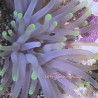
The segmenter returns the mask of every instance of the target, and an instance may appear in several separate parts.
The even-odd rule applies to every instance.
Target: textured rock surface
[[[84,41],[89,42],[95,42],[95,41],[98,37],[98,28],[94,28],[96,29],[89,31],[90,35],[86,36],[85,35],[82,39],[81,37],[81,41],[86,42]],[[96,16],[94,16],[92,20],[91,19],[90,24],[97,22],[98,22],[98,17]]]

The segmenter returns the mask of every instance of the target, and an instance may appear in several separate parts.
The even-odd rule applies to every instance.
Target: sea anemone
[[[96,54],[86,50],[72,48],[75,43],[77,39],[79,34],[83,34],[91,30],[96,26],[98,25],[98,23],[93,24],[89,25],[88,24],[86,20],[91,14],[91,12],[89,8],[85,8],[82,14],[79,18],[75,18],[75,13],[83,8],[87,5],[86,1],[81,2],[81,3],[77,0],[71,0],[63,5],[65,6],[59,6],[61,5],[63,0],[10,0],[6,0],[7,4],[8,2],[8,7],[10,7],[13,11],[13,19],[10,24],[14,29],[13,31],[9,29],[8,31],[3,31],[2,33],[2,37],[11,43],[10,44],[9,46],[0,45],[0,57],[4,57],[5,59],[3,69],[1,69],[0,74],[2,77],[2,79],[0,87],[0,95],[2,95],[10,85],[12,94],[10,97],[13,98],[17,98],[19,95],[19,98],[26,98],[30,94],[31,98],[35,98],[38,92],[39,88],[41,88],[44,94],[44,98],[63,98],[63,97],[60,90],[61,89],[67,94],[73,97],[74,98],[84,98],[81,93],[77,94],[75,91],[78,87],[75,82],[73,82],[66,78],[69,74],[80,77],[86,81],[90,82],[95,88],[98,88],[98,85],[96,81],[88,74],[86,73],[91,70],[92,70],[92,66],[87,69],[76,63],[71,62],[70,60],[80,60],[97,59],[97,58]],[[47,78],[46,75],[53,75],[55,72],[59,77],[56,78],[56,79]],[[66,48],[67,44],[69,44],[72,46],[70,48]],[[93,67],[96,69],[97,67],[98,66]],[[68,42],[71,41],[71,43]],[[60,77],[63,76],[62,78]]]

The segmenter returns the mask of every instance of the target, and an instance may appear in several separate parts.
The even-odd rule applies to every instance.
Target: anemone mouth
[[[75,17],[75,13],[86,6],[88,2],[84,1],[80,4],[78,0],[72,0],[68,2],[65,6],[61,7],[56,6],[61,4],[61,2],[54,0],[43,1],[43,2],[39,0],[9,0],[8,4],[12,5],[13,10],[13,16],[14,20],[12,20],[10,24],[14,29],[14,31],[10,30],[6,31],[2,31],[2,37],[11,43],[11,45],[7,46],[0,45],[0,51],[4,51],[0,53],[0,57],[5,57],[5,63],[3,68],[0,72],[0,74],[3,78],[2,82],[0,86],[0,95],[2,95],[8,86],[13,82],[11,86],[11,91],[13,92],[11,98],[17,98],[18,96],[21,98],[27,98],[28,95],[35,98],[36,94],[37,84],[42,88],[44,95],[45,98],[64,98],[59,90],[57,84],[61,88],[62,88],[65,93],[67,93],[75,98],[83,98],[85,97],[81,94],[76,94],[75,90],[79,87],[74,83],[78,83],[77,82],[73,82],[66,78],[69,74],[70,74],[81,77],[81,79],[84,79],[89,82],[96,88],[98,88],[98,84],[97,83],[91,76],[87,74],[88,72],[89,71],[93,69],[91,66],[87,69],[80,64],[73,63],[69,61],[70,59],[77,60],[81,60],[86,59],[84,60],[93,59],[98,59],[96,55],[96,54],[86,50],[70,48],[66,49],[65,49],[70,39],[74,43],[70,43],[71,47],[77,46],[80,44],[75,42],[80,34],[82,34],[86,32],[94,27],[98,25],[98,23],[88,25],[88,22],[86,20],[91,14],[91,13],[90,9],[86,8],[84,10],[81,16],[77,18]],[[46,73],[47,74],[53,74],[55,73],[60,76],[65,76],[62,78],[58,78],[54,81],[55,80],[45,78]],[[95,69],[97,68],[96,64],[94,67]],[[73,18],[73,21],[70,20]]]

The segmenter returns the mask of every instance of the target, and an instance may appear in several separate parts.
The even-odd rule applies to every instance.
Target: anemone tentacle
[[[9,46],[6,46],[0,45],[0,57],[5,57],[5,63],[3,67],[4,68],[0,70],[0,74],[2,77],[2,82],[0,86],[0,95],[1,95],[5,92],[6,88],[7,87],[11,85],[11,89],[12,95],[10,95],[10,98],[26,98],[31,95],[31,98],[35,98],[38,92],[37,89],[39,90],[41,88],[44,94],[44,98],[63,98],[63,96],[60,91],[59,87],[66,93],[67,93],[74,98],[85,98],[84,95],[75,93],[75,89],[79,87],[74,83],[72,83],[69,79],[65,78],[65,79],[58,78],[57,80],[48,79],[44,76],[47,74],[51,74],[50,75],[54,73],[58,74],[59,76],[64,75],[64,77],[68,76],[69,73],[74,74],[72,75],[83,77],[80,79],[83,79],[89,82],[96,88],[98,89],[98,83],[91,77],[96,77],[96,73],[91,74],[87,71],[90,71],[95,68],[96,69],[98,68],[97,66],[91,67],[89,67],[86,71],[85,67],[80,64],[74,63],[76,62],[71,63],[70,60],[80,60],[98,59],[98,58],[95,53],[86,50],[80,49],[72,49],[76,46],[78,46],[81,44],[77,43],[79,35],[88,32],[88,30],[93,29],[98,26],[98,23],[92,24],[89,25],[88,21],[86,20],[91,14],[91,12],[89,8],[85,8],[83,11],[82,15],[80,17],[76,18],[75,14],[80,10],[87,6],[87,2],[85,1],[81,2],[81,3],[77,0],[71,0],[63,6],[61,6],[63,0],[9,0],[5,0],[8,4],[12,5],[13,16],[13,20],[10,23],[14,30],[8,30],[8,32],[3,31],[2,36],[4,39],[11,43]],[[70,41],[69,47],[65,49]],[[96,46],[98,46],[97,43]],[[82,28],[80,27],[83,26]]]

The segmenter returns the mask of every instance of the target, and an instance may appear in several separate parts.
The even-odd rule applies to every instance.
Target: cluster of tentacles
[[[91,12],[89,8],[85,8],[85,9],[82,14],[79,18],[75,18],[74,15],[75,13],[83,8],[87,5],[86,1],[81,2],[80,4],[78,0],[72,0],[68,2],[65,6],[60,6],[63,0],[46,0],[33,0],[6,0],[9,6],[13,11],[13,16],[14,20],[11,21],[11,25],[14,29],[14,31],[10,30],[7,31],[9,32],[3,31],[2,34],[3,38],[10,42],[12,44],[8,46],[6,46],[0,45],[0,57],[4,57],[5,59],[4,66],[2,70],[1,69],[0,74],[2,77],[2,82],[0,86],[0,95],[1,95],[5,92],[7,87],[11,84],[11,89],[12,95],[9,97],[13,98],[17,98],[19,95],[19,98],[25,98],[29,95],[33,98],[37,95],[38,88],[42,88],[43,93],[45,98],[63,98],[63,97],[59,89],[60,88],[67,94],[72,96],[74,98],[84,98],[81,93],[79,96],[75,91],[78,87],[68,79],[66,77],[70,74],[81,77],[85,80],[89,82],[96,88],[98,88],[98,85],[96,81],[89,75],[86,73],[90,70],[92,70],[92,67],[83,68],[81,65],[73,63],[68,60],[72,59],[77,60],[81,60],[85,59],[86,60],[96,58],[96,54],[92,53],[92,52],[80,49],[75,49],[71,48],[65,49],[66,45],[69,40],[71,40],[75,41],[79,35],[87,32],[92,29],[96,26],[98,25],[98,23],[93,24],[86,26],[85,26],[87,23],[86,19],[91,15]],[[54,74],[55,72],[57,76],[65,76],[62,78],[58,77],[55,79],[53,79],[45,77],[46,74],[50,75]],[[72,22],[68,21],[73,18],[74,18]],[[81,28],[79,27],[84,26]],[[97,66],[94,67],[97,68]]]

